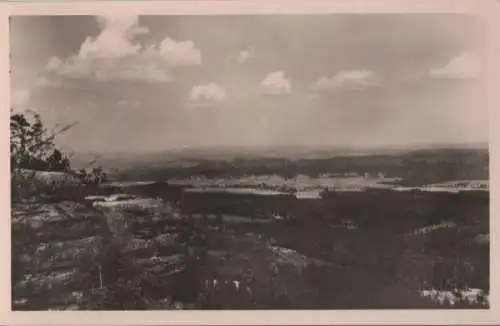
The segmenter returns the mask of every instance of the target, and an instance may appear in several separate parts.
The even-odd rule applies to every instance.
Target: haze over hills
[[[142,165],[163,166],[189,166],[190,162],[217,160],[280,158],[292,160],[303,159],[321,159],[337,157],[377,155],[392,155],[418,151],[453,150],[488,150],[488,143],[478,142],[476,143],[444,144],[421,144],[409,146],[361,147],[348,146],[344,147],[337,147],[321,145],[313,146],[294,146],[290,145],[278,146],[229,146],[197,147],[185,147],[168,150],[143,153],[128,153],[124,152],[106,153],[96,153],[88,152],[76,153],[72,158],[73,166],[80,168],[87,166],[91,161],[108,169],[119,169]]]

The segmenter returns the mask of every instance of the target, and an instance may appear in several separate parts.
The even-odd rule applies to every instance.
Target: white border
[[[88,15],[132,12],[136,14],[171,15],[203,15],[220,14],[229,15],[252,14],[316,14],[341,13],[473,13],[481,16],[488,25],[490,34],[489,63],[488,97],[490,114],[491,199],[491,253],[495,252],[500,243],[495,230],[494,208],[496,200],[494,195],[498,186],[498,172],[494,167],[498,161],[496,148],[498,141],[498,133],[494,128],[494,121],[499,121],[495,108],[500,108],[500,102],[497,98],[500,91],[498,80],[499,37],[500,31],[500,1],[494,0],[413,0],[384,0],[304,1],[239,1],[235,0],[211,1],[140,1],[134,2],[118,1],[23,3],[1,3],[0,39],[3,55],[1,63],[4,74],[0,80],[0,95],[6,106],[2,116],[6,120],[2,132],[5,141],[0,144],[6,159],[2,171],[8,181],[8,118],[7,114],[10,92],[8,70],[9,65],[8,56],[9,37],[7,15]],[[10,312],[10,220],[10,204],[8,182],[3,182],[1,187],[5,195],[0,197],[1,205],[5,210],[1,220],[1,239],[5,242],[0,253],[0,259],[6,262],[7,268],[0,275],[0,289],[5,289],[0,299],[0,324],[15,325],[162,325],[194,324],[203,325],[213,324],[226,325],[350,324],[427,324],[431,323],[451,325],[476,324],[500,324],[499,303],[498,297],[499,285],[495,277],[494,262],[492,262],[491,285],[491,309],[482,311],[415,310],[299,311],[194,311],[136,312],[127,311],[111,312]]]

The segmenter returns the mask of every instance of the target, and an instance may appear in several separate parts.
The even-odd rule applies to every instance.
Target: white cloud
[[[460,55],[452,59],[442,68],[436,69],[431,70],[431,76],[438,78],[448,78],[467,79],[476,78],[480,74],[481,70],[481,65],[479,60],[476,56],[469,52],[462,52]]]
[[[274,95],[283,94],[287,94],[291,92],[291,85],[290,80],[286,78],[283,71],[279,71],[268,74],[264,79],[260,85],[263,92],[267,94],[276,94]]]
[[[63,82],[61,80],[57,80],[49,79],[43,76],[41,76],[36,79],[35,84],[36,87],[61,87],[63,86]]]
[[[167,82],[173,80],[168,67],[161,66],[158,62],[146,60],[143,55],[139,56],[133,56],[115,60],[109,59],[85,59],[79,56],[73,56],[65,60],[61,60],[53,57],[45,69],[63,77],[78,79],[96,79],[102,81],[119,80],[161,82]]]
[[[191,100],[197,101],[214,102],[221,102],[226,100],[227,94],[226,89],[214,83],[202,85],[195,85],[192,89],[190,95]]]
[[[179,42],[167,37],[157,46],[151,46],[145,51],[145,55],[151,57],[156,57],[165,61],[168,65],[173,67],[186,66],[192,66],[201,65],[201,52],[195,46],[194,42],[190,41],[179,41]]]
[[[318,80],[313,86],[313,90],[318,91],[340,90],[343,89],[364,89],[371,86],[375,85],[375,80],[373,72],[365,69],[361,69],[359,70],[346,70],[338,72],[336,75],[330,78],[328,77],[323,77]]]
[[[15,111],[19,110],[23,110],[28,107],[27,106],[29,102],[31,93],[30,90],[26,89],[20,89],[12,91],[11,106]]]
[[[82,44],[79,53],[79,57],[85,58],[119,59],[125,56],[138,54],[141,49],[141,44],[134,42],[134,37],[138,35],[148,33],[148,30],[139,26],[138,18],[134,16],[108,16],[97,18],[101,28],[101,33],[95,38],[88,37]]]
[[[54,57],[49,60],[45,69],[63,77],[74,78],[87,78],[105,81],[118,79],[123,80],[134,80],[156,82],[167,82],[173,80],[170,71],[172,67],[201,65],[201,53],[192,41],[177,41],[167,37],[157,45],[152,45],[145,49],[137,40],[137,36],[149,33],[148,29],[139,25],[138,17],[133,16],[107,17],[97,18],[101,31],[96,38],[89,37],[83,42],[77,54],[65,59]]]
[[[250,48],[243,50],[239,51],[236,55],[232,55],[228,57],[230,62],[235,62],[239,64],[243,64],[254,58],[255,58],[255,51],[251,46]]]
[[[45,67],[46,70],[53,71],[57,71],[63,65],[63,61],[60,58],[56,57],[52,57],[49,61]]]

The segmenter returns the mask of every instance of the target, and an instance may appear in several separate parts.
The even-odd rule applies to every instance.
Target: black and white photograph
[[[116,13],[99,15],[10,15],[9,20],[10,65],[11,311],[245,310],[490,309],[490,170],[486,23],[471,13],[368,13],[192,15]]]

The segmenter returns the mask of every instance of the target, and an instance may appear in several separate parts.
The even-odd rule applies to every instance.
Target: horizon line
[[[346,146],[321,144],[280,144],[266,145],[262,144],[248,145],[239,145],[235,144],[229,145],[207,145],[181,146],[169,148],[143,151],[122,151],[110,152],[111,151],[102,152],[94,151],[90,150],[86,151],[72,150],[76,154],[83,155],[87,154],[107,156],[122,155],[138,155],[157,154],[165,152],[197,151],[212,150],[232,150],[236,149],[249,150],[269,150],[298,148],[305,149],[316,149],[338,151],[376,151],[399,150],[411,150],[438,149],[448,149],[453,148],[457,149],[466,148],[489,149],[490,141],[478,141],[476,142],[442,143],[422,143],[408,144],[386,145],[350,145]]]

